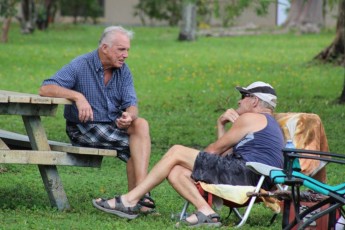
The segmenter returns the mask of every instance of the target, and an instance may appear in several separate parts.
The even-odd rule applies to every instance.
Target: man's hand
[[[131,115],[127,112],[123,112],[121,117],[117,119],[116,120],[116,124],[118,128],[123,129],[127,129],[131,124],[133,120],[132,119]]]
[[[91,105],[89,103],[84,96],[80,94],[81,95],[78,100],[75,100],[76,105],[78,110],[78,117],[81,122],[93,121],[93,113]]]
[[[228,109],[218,118],[218,122],[223,125],[224,125],[229,122],[230,122],[234,123],[235,121],[239,116],[239,115],[236,110],[232,109]]]
[[[52,97],[66,98],[75,102],[76,106],[78,110],[78,117],[81,122],[93,121],[93,111],[91,106],[83,94],[79,92],[69,89],[56,85],[45,85],[40,87],[39,95],[43,96]]]

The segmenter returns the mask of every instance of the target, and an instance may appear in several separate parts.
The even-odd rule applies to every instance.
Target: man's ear
[[[107,53],[108,49],[108,45],[106,44],[102,44],[101,47],[101,49],[103,53]]]
[[[254,100],[252,100],[252,103],[254,107],[257,107],[259,103],[259,98],[255,97],[254,96]]]

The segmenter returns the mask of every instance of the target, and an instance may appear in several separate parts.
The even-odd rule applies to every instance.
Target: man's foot
[[[200,227],[204,226],[211,227],[219,227],[221,226],[220,217],[217,213],[214,213],[206,216],[206,215],[199,211],[194,214],[190,216],[186,219],[182,220],[175,225],[175,227],[185,226],[192,227]]]
[[[109,200],[101,198],[102,199],[94,199],[92,200],[93,206],[102,211],[116,215],[123,218],[131,219],[135,219],[138,215],[140,210],[139,209],[139,205],[137,205],[133,207],[125,207],[121,199],[121,196],[117,196],[113,199],[115,199],[115,205],[110,205]]]
[[[150,194],[151,193],[147,193],[140,199],[138,203],[141,207],[140,208],[140,213],[144,214],[148,214],[157,213],[155,209],[155,202],[152,198]]]

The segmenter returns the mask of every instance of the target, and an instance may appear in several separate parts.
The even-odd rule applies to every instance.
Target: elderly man
[[[93,205],[100,210],[126,218],[132,219],[137,217],[140,206],[138,202],[141,196],[148,192],[167,178],[176,191],[196,207],[197,211],[181,223],[191,226],[220,226],[219,215],[210,207],[199,193],[195,185],[195,180],[215,184],[248,185],[256,185],[259,177],[244,166],[247,161],[259,162],[282,168],[283,162],[282,149],[284,145],[283,135],[279,125],[272,115],[277,102],[275,90],[269,84],[262,82],[255,82],[246,87],[237,87],[242,96],[238,103],[238,109],[229,109],[219,117],[217,122],[218,130],[218,139],[202,151],[178,145],[173,146],[153,168],[148,175],[137,187],[126,194],[108,200],[100,199],[93,200]],[[225,130],[225,125],[231,121],[232,125],[229,130]],[[267,180],[263,188],[267,188],[272,185]]]
[[[128,190],[130,191],[141,182],[145,178],[147,174],[151,148],[151,143],[148,123],[145,119],[138,117],[137,99],[131,72],[125,61],[128,56],[130,47],[130,40],[133,36],[133,32],[125,29],[119,26],[110,26],[105,29],[100,39],[98,49],[86,54],[79,56],[63,67],[51,78],[44,80],[39,92],[43,96],[60,97],[70,99],[74,104],[65,106],[64,115],[66,122],[66,131],[73,145],[89,147],[95,147],[113,149],[118,150],[118,157],[127,163]],[[154,206],[148,192],[141,201],[142,205],[148,204],[150,207]]]

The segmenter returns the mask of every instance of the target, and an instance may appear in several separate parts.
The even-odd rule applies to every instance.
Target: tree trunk
[[[33,0],[22,0],[21,4],[22,16],[23,17],[18,17],[19,22],[20,20],[21,28],[21,32],[24,34],[29,34],[34,32],[35,26],[34,28],[36,17],[35,8],[35,4]]]
[[[7,43],[8,41],[8,33],[10,28],[12,17],[8,17],[6,18],[5,18],[3,22],[2,31],[1,42],[3,43]]]
[[[343,89],[340,97],[339,98],[339,103],[343,104],[344,102],[345,104],[345,75],[344,78]]]
[[[180,29],[179,37],[178,38],[179,41],[192,41],[196,40],[196,29],[197,25],[196,18],[196,5],[193,3],[188,2],[184,4],[183,8],[182,17],[182,21]]]
[[[55,8],[56,0],[45,0],[44,3],[41,3],[38,8],[39,8],[37,15],[36,25],[39,30],[45,30],[48,28],[49,24],[53,22],[55,13]]]
[[[323,4],[322,0],[292,0],[290,9],[288,17],[286,21],[283,25],[283,27],[294,29],[301,33],[319,33],[321,28],[323,25]]]
[[[336,30],[336,35],[332,43],[317,55],[313,58],[319,60],[323,62],[329,63],[333,63],[337,65],[340,65],[345,67],[345,0],[342,0],[339,2],[338,15]],[[344,81],[343,90],[339,100],[340,103],[345,103],[345,74],[344,77]]]

